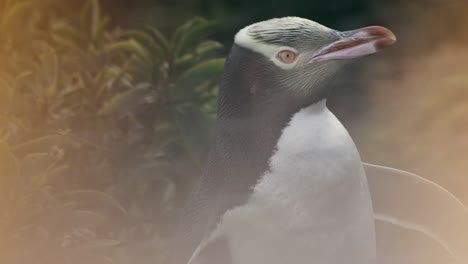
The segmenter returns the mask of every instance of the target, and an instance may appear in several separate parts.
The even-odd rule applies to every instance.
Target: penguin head
[[[394,43],[396,39],[393,33],[386,28],[375,26],[344,32],[331,29],[310,20],[296,17],[286,17],[267,20],[250,25],[240,30],[235,37],[235,44],[229,59],[236,62],[226,65],[227,71],[232,70],[228,67],[237,67],[236,77],[245,81],[243,86],[248,87],[250,93],[266,98],[274,94],[288,94],[288,96],[310,97],[315,101],[322,99],[328,95],[327,81],[344,65],[347,60],[375,53]]]

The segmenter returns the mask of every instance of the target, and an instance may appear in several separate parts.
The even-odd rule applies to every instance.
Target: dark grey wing
[[[220,195],[219,188],[221,183],[210,177],[204,177],[195,188],[187,203],[181,216],[177,232],[170,243],[169,254],[165,262],[167,264],[215,264],[214,260],[224,258],[223,263],[229,263],[229,249],[227,246],[227,241],[215,239],[206,244],[204,242],[215,228],[225,211],[232,207],[235,200],[230,193],[229,189],[225,189],[224,195]],[[195,261],[194,258],[195,252],[197,256]],[[232,199],[226,199],[228,195]]]
[[[240,162],[238,157],[248,160],[249,156],[235,155],[235,157],[222,158],[223,154],[211,154],[209,163],[205,174],[201,179],[190,196],[180,220],[178,231],[171,244],[168,257],[165,264],[185,264],[189,263],[206,264],[230,264],[230,258],[229,248],[226,239],[216,239],[205,241],[214,230],[226,211],[237,206],[244,204],[250,196],[254,185],[261,173],[252,169],[255,166],[241,166],[237,164],[249,164],[246,162]],[[197,260],[193,260],[195,251]],[[235,166],[229,163],[235,162]],[[224,259],[220,262],[219,263],[219,259]],[[230,153],[225,151],[222,153]]]
[[[364,163],[365,169],[372,198],[376,221],[377,237],[377,247],[379,264],[396,263],[402,264],[437,263],[443,264],[468,262],[468,212],[465,206],[454,196],[444,188],[432,182],[414,174],[391,168]]]

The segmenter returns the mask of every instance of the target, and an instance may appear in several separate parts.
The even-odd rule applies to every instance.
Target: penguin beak
[[[372,26],[350,31],[339,32],[340,38],[339,40],[318,49],[307,62],[308,63],[317,61],[334,60],[340,60],[356,58],[364,56],[378,52],[391,45],[396,42],[396,37],[391,31],[383,27],[377,26]]]

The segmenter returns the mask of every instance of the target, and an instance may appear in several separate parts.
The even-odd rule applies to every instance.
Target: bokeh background
[[[291,15],[305,17],[339,30],[349,30],[370,25],[381,25],[390,28],[398,37],[397,44],[378,54],[354,62],[333,81],[334,91],[327,104],[349,130],[365,161],[412,171],[446,187],[464,202],[468,203],[468,15],[468,2],[461,0],[326,0],[257,0],[0,0],[0,263],[24,264],[87,263],[161,263],[185,197],[202,172],[215,118],[217,88],[233,35],[242,27],[260,20]]]

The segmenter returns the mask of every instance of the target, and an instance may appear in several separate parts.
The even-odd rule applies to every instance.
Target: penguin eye
[[[294,62],[297,58],[298,55],[294,52],[290,50],[283,50],[279,52],[278,53],[276,57],[282,62],[286,64],[290,64]]]

